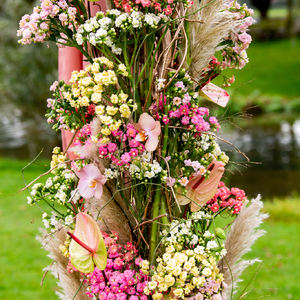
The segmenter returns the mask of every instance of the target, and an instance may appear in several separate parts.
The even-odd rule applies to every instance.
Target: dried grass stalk
[[[224,6],[229,1],[225,0],[218,0],[212,3],[212,0],[202,0],[200,6],[201,9],[196,13],[188,17],[190,18],[189,28],[189,37],[190,63],[185,62],[185,68],[188,68],[189,74],[198,80],[202,72],[218,49],[219,44],[228,36],[235,32],[242,21],[234,19],[234,14],[227,11],[221,11]],[[195,1],[188,13],[194,12],[198,10],[198,1]],[[204,23],[194,22],[196,21],[200,21]]]
[[[58,285],[61,287],[61,291],[56,293],[61,300],[72,300],[76,292],[79,288],[81,284],[80,277],[80,273],[78,272],[69,273],[67,270],[68,262],[69,260],[65,257],[64,257],[58,247],[65,242],[66,238],[66,232],[63,227],[51,236],[45,230],[41,230],[42,235],[37,237],[37,240],[40,241],[43,246],[43,248],[49,252],[49,257],[55,262],[48,267],[43,270],[46,271],[50,271],[56,277],[58,281]],[[92,299],[84,293],[87,287],[84,283],[76,296],[74,300],[87,300]]]
[[[251,250],[251,247],[257,239],[263,235],[266,231],[258,229],[264,219],[268,218],[268,214],[261,213],[261,208],[264,207],[259,195],[257,198],[252,200],[249,206],[244,205],[232,226],[230,232],[226,238],[225,245],[227,252],[226,256],[219,262],[218,266],[220,270],[224,275],[224,280],[228,286],[225,292],[229,297],[232,289],[234,290],[240,280],[240,276],[245,268],[260,260],[258,259],[244,261],[246,260],[240,260],[243,255]]]

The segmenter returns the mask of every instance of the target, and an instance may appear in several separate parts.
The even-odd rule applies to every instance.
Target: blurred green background
[[[225,110],[209,105],[222,122],[221,136],[234,144],[252,160],[250,164],[228,144],[224,143],[221,147],[238,163],[230,164],[225,175],[228,186],[242,187],[251,198],[261,192],[265,203],[264,211],[270,212],[270,219],[262,226],[268,233],[258,241],[247,258],[260,257],[263,263],[256,275],[258,264],[248,269],[240,286],[240,292],[250,283],[247,290],[252,291],[241,299],[257,299],[263,297],[274,300],[291,299],[300,299],[300,276],[299,272],[300,259],[298,245],[300,230],[299,218],[300,214],[300,179],[300,36],[299,0],[263,1],[259,0],[257,5],[262,7],[255,9],[256,24],[250,29],[254,40],[248,51],[250,62],[243,70],[228,71],[228,75],[234,74],[237,80],[228,90],[232,98]],[[51,96],[48,88],[57,78],[57,49],[55,45],[39,44],[22,46],[17,43],[16,31],[20,17],[31,11],[33,5],[40,2],[29,0],[1,0],[0,5],[0,202],[0,260],[1,264],[0,277],[0,300],[24,299],[58,299],[55,293],[58,289],[51,274],[46,275],[43,286],[39,286],[43,276],[42,269],[52,262],[35,239],[38,228],[42,227],[41,213],[37,207],[32,208],[26,204],[26,193],[17,193],[24,185],[21,169],[43,149],[42,157],[23,172],[27,183],[48,169],[52,148],[61,143],[59,135],[55,134],[47,124],[44,115],[46,108],[46,99]],[[222,84],[221,78],[216,78],[213,83]],[[248,5],[255,7],[249,0]],[[233,298],[237,299],[239,293]]]

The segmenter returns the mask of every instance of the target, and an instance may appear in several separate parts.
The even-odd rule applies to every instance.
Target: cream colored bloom
[[[118,96],[114,94],[112,94],[110,99],[113,104],[117,104],[119,100]]]
[[[96,93],[102,93],[103,92],[103,88],[102,85],[98,84],[93,87],[93,91]]]
[[[87,86],[92,83],[93,83],[93,81],[91,77],[86,77],[81,80],[82,85]]]
[[[164,279],[165,283],[169,286],[173,286],[175,283],[175,278],[170,274],[164,277]]]
[[[105,135],[110,135],[111,134],[111,130],[108,128],[103,128],[101,131],[102,134]]]
[[[100,106],[96,106],[95,111],[98,116],[100,116],[104,114],[105,110],[105,109],[104,105],[98,105]]]
[[[129,117],[131,113],[129,106],[126,104],[122,104],[120,107],[121,117],[125,118],[129,118]]]
[[[154,290],[157,286],[157,282],[156,281],[152,281],[148,283],[148,286],[149,290]]]
[[[91,99],[92,102],[96,103],[100,102],[102,98],[102,94],[100,93],[93,93]]]
[[[212,273],[211,269],[207,267],[203,269],[202,273],[205,277],[209,277]]]
[[[174,276],[179,276],[181,274],[182,270],[180,266],[176,266],[173,270],[172,272]]]
[[[79,97],[81,93],[80,89],[76,88],[72,90],[73,96],[77,98],[78,97]]]
[[[122,102],[125,102],[127,100],[128,96],[128,95],[122,92],[119,94],[119,96]]]
[[[113,116],[118,112],[118,108],[116,107],[111,106],[107,106],[106,109],[107,114]]]
[[[181,297],[183,294],[183,290],[181,289],[175,289],[173,292],[174,295],[178,297]]]
[[[162,294],[160,293],[156,293],[152,295],[152,298],[155,300],[160,300],[158,299],[162,298]]]
[[[112,118],[109,116],[102,115],[99,117],[102,123],[106,125],[110,124],[111,122],[112,124]]]

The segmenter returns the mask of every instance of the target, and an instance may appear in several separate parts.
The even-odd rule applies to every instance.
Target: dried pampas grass
[[[220,270],[224,275],[224,281],[228,286],[225,291],[226,295],[229,296],[236,287],[238,282],[242,280],[239,278],[245,268],[260,260],[259,259],[249,260],[251,261],[240,260],[243,255],[251,250],[251,247],[258,238],[262,236],[265,232],[264,230],[259,230],[258,228],[265,219],[268,218],[268,214],[261,213],[261,208],[264,207],[259,195],[257,198],[252,200],[249,206],[244,205],[232,226],[230,232],[226,238],[225,245],[227,252],[226,256],[219,262],[218,266]]]
[[[221,11],[228,2],[227,0],[218,0],[213,2],[212,0],[202,0],[200,6],[200,10],[199,10],[198,1],[194,1],[192,8],[188,12],[188,14],[192,13],[198,10],[198,12],[188,17],[190,21],[189,26],[189,36],[190,62],[186,61],[184,65],[188,70],[189,74],[198,81],[201,74],[212,58],[216,51],[221,50],[218,47],[225,38],[235,32],[239,25],[241,25],[241,20],[236,20],[234,14],[227,11]]]
[[[37,237],[37,239],[43,246],[43,248],[49,252],[49,257],[53,260],[53,264],[43,270],[46,272],[49,271],[58,279],[58,284],[61,288],[61,292],[55,292],[61,300],[72,300],[75,294],[79,288],[81,284],[80,277],[80,273],[78,272],[69,273],[67,270],[68,262],[69,260],[65,257],[64,257],[58,247],[65,242],[66,238],[66,231],[62,226],[57,232],[52,235],[48,234],[46,230],[41,230],[42,235]],[[85,294],[87,286],[83,284],[79,291],[74,300],[87,300],[92,299]]]

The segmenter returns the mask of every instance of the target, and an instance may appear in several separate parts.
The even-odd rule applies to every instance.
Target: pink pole
[[[59,48],[59,60],[58,58],[59,63],[58,70],[59,76],[59,80],[63,80],[67,83],[69,83],[72,71],[77,70],[82,70],[86,64],[83,60],[83,56],[81,52],[75,48],[69,47]],[[89,2],[90,6],[90,11],[92,16],[95,16],[98,10],[100,5],[102,11],[106,11],[107,7],[106,6],[105,0],[101,0],[96,2]],[[64,152],[73,136],[72,132],[66,130],[62,130],[62,146]],[[71,160],[77,157],[72,152],[67,152]],[[99,4],[94,6],[94,3]]]

